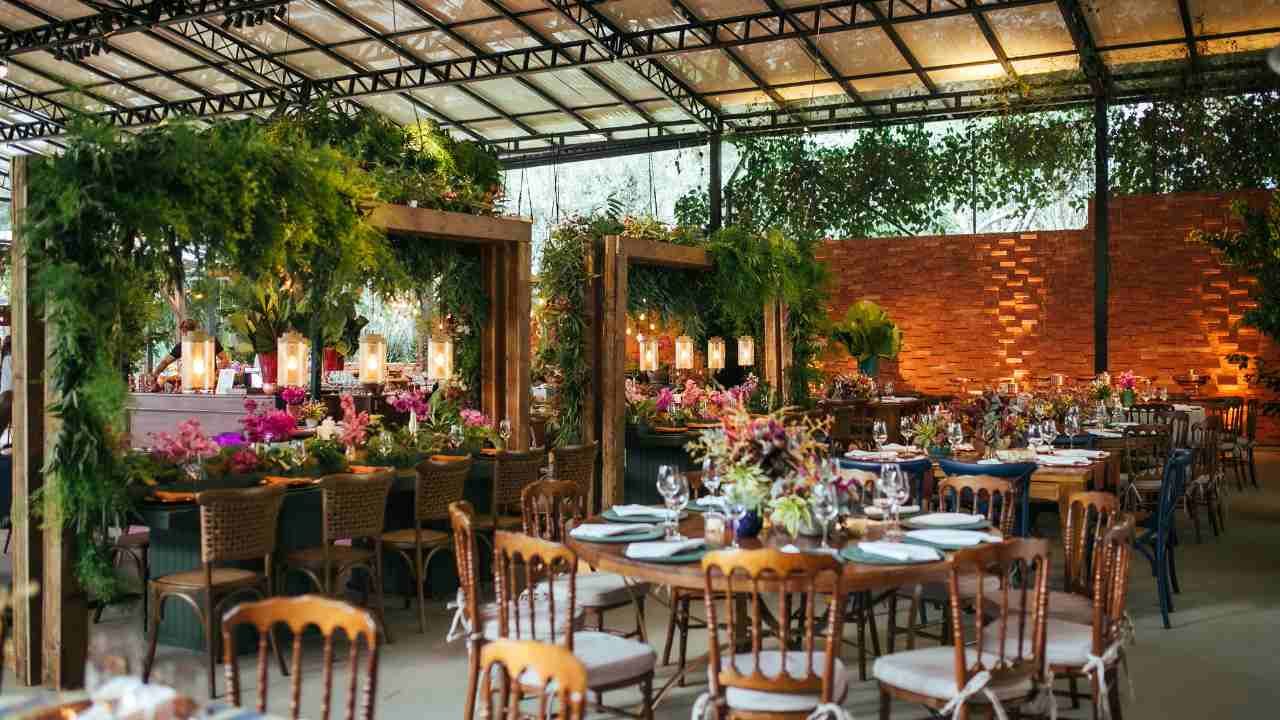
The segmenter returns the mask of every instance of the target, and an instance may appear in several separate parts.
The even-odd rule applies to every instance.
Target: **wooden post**
[[[515,242],[505,244],[505,260],[506,290],[504,302],[506,346],[509,356],[505,358],[506,417],[511,424],[511,448],[520,452],[530,447],[530,368],[531,260],[531,242]]]
[[[488,300],[489,310],[489,319],[482,330],[481,345],[481,380],[480,401],[482,411],[492,417],[497,415],[502,407],[505,373],[502,368],[504,364],[502,337],[505,328],[502,286],[503,278],[500,272],[501,260],[501,245],[486,245],[481,251],[482,285]]]
[[[623,501],[625,461],[625,335],[628,294],[628,260],[625,247],[620,236],[607,236],[604,240],[604,262],[603,273],[604,303],[600,350],[602,379],[599,396],[602,408],[601,447],[602,458],[601,489],[602,507]]]
[[[43,317],[32,308],[25,232],[28,158],[18,155],[11,162],[13,240],[11,250],[12,283],[11,292],[11,318],[13,334],[13,388],[12,455],[13,459],[12,550],[12,580],[20,597],[35,583],[41,582],[44,548],[38,522],[32,513],[31,496],[43,486],[44,426],[44,380],[45,344]],[[40,683],[43,677],[43,617],[41,596],[35,596],[16,602],[13,609],[13,665],[17,681],[28,686]]]
[[[1107,372],[1109,363],[1108,350],[1109,331],[1108,327],[1109,319],[1108,311],[1110,279],[1109,230],[1109,156],[1108,103],[1105,95],[1095,99],[1094,117],[1095,133],[1095,190],[1093,206],[1095,296],[1094,301],[1094,369],[1096,373]]]

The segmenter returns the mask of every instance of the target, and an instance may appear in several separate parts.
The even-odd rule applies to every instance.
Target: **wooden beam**
[[[530,447],[530,401],[531,391],[530,376],[531,246],[529,242],[508,243],[503,250],[506,280],[504,311],[506,332],[505,383],[507,389],[506,400],[506,417],[511,424],[511,448],[520,452]]]
[[[532,218],[495,217],[449,212],[425,208],[416,208],[405,205],[383,204],[374,207],[369,218],[370,224],[387,232],[469,243],[531,242]]]
[[[763,380],[767,382],[777,396],[782,398],[783,386],[781,341],[779,325],[779,309],[777,301],[771,301],[764,304],[763,315],[763,347],[759,349],[762,358]]]
[[[12,455],[13,459],[12,550],[12,581],[21,599],[14,604],[13,651],[15,676],[20,683],[29,686],[41,683],[43,676],[43,622],[42,601],[39,596],[27,596],[26,592],[42,580],[44,547],[38,523],[32,511],[31,498],[43,485],[44,428],[44,386],[45,341],[43,317],[37,314],[31,303],[25,229],[27,205],[28,157],[18,156],[11,161],[13,239],[11,249],[12,286],[11,291],[11,317],[13,336],[13,386]]]
[[[506,379],[503,337],[505,333],[503,279],[501,269],[503,250],[502,245],[492,245],[481,249],[481,261],[482,287],[488,301],[488,319],[481,331],[481,381],[480,396],[481,410],[492,418],[497,419],[505,404],[504,384]]]
[[[601,504],[606,506],[623,501],[624,491],[625,427],[625,334],[628,297],[628,242],[617,236],[607,236],[604,240],[604,265],[603,269],[604,305],[600,360],[603,376],[599,393],[602,406],[601,448],[602,460],[601,485]]]
[[[630,262],[674,268],[693,269],[712,269],[712,263],[706,250],[702,248],[629,238],[617,238],[623,247],[621,252]]]

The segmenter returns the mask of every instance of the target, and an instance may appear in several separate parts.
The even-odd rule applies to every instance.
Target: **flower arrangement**
[[[281,399],[289,406],[297,406],[302,404],[307,400],[308,394],[304,388],[296,386],[289,386],[282,389],[280,393]]]
[[[384,430],[373,436],[368,442],[366,459],[372,465],[389,466],[401,469],[413,467],[424,458],[439,450],[433,435],[426,433],[413,434],[407,429],[395,430]]]
[[[344,446],[334,437],[323,439],[318,436],[305,442],[308,465],[320,474],[330,474],[344,471],[348,469],[348,464]],[[325,422],[333,422],[329,420]]]
[[[284,440],[289,438],[297,424],[296,420],[290,413],[272,409],[259,412],[258,404],[253,399],[246,399],[244,406],[247,415],[239,421],[244,428],[244,434],[249,442],[270,442],[274,440]]]
[[[988,390],[981,395],[954,405],[952,411],[955,417],[959,417],[967,432],[971,432],[982,439],[988,451],[1025,445],[1025,435],[1029,421],[1030,396],[1016,396],[1007,398],[994,391]]]
[[[1105,401],[1109,399],[1112,393],[1111,378],[1108,372],[1103,372],[1096,377],[1090,385],[1090,395],[1094,400]]]
[[[251,449],[247,448],[241,448],[233,452],[229,460],[229,467],[232,472],[238,474],[249,474],[254,472],[258,469],[260,462],[258,455]]]
[[[1137,384],[1137,378],[1131,370],[1127,370],[1120,374],[1117,383],[1120,389],[1130,391],[1135,391]]]
[[[152,434],[152,454],[157,460],[179,466],[200,462],[218,454],[220,446],[204,434],[198,420],[190,419],[177,425],[177,434],[159,433]]]
[[[854,400],[868,400],[874,395],[876,387],[874,380],[869,376],[857,371],[852,375],[838,374],[832,378],[826,394],[828,399],[845,401]]]
[[[947,432],[948,427],[953,420],[951,411],[947,409],[935,409],[912,417],[907,428],[907,434],[912,444],[924,450],[948,448],[950,444]]]
[[[370,421],[369,412],[357,412],[355,406],[353,397],[349,394],[343,394],[340,399],[340,403],[343,413],[343,419],[338,438],[342,445],[349,449],[354,449],[364,444],[367,437],[367,431]]]
[[[430,410],[426,395],[421,390],[411,389],[388,395],[385,400],[398,412],[407,414],[412,412],[421,417],[425,417],[429,414]]]
[[[814,421],[806,418],[796,423],[786,424],[781,412],[754,418],[744,405],[737,405],[722,417],[723,429],[704,432],[686,447],[697,462],[707,460],[719,468],[729,497],[760,513],[769,510],[772,521],[794,535],[812,523],[809,499],[811,488],[819,474],[825,446],[816,438],[827,431],[827,421]]]
[[[483,412],[470,408],[459,411],[459,417],[461,422],[462,436],[462,447],[472,451],[481,450],[486,440],[490,439],[494,433],[492,421]]]
[[[326,417],[328,410],[327,405],[323,402],[316,401],[305,404],[302,409],[302,416],[305,420],[309,420],[318,423]]]

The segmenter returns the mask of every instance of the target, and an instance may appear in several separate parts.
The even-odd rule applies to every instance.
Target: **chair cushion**
[[[230,587],[255,585],[264,581],[264,574],[257,572],[235,568],[214,568],[212,575],[212,584],[216,587]],[[172,574],[151,580],[158,584],[184,589],[197,588],[203,587],[205,582],[205,574],[203,570],[193,570]]]
[[[415,549],[415,537],[413,527],[404,529],[392,531],[382,534],[382,541],[385,546],[400,549]],[[451,540],[451,533],[430,529],[420,529],[421,542],[425,546],[436,546],[446,544]]]
[[[1057,591],[1050,591],[1048,603],[1048,615],[1050,619],[1057,619],[1090,625],[1092,621],[1093,606],[1091,598],[1077,593]],[[1010,593],[1009,605],[1010,611],[1020,611],[1022,604],[1022,593]],[[995,601],[1000,604],[1002,598],[997,597]]]
[[[819,693],[807,694],[772,692],[729,687],[725,691],[725,700],[731,709],[742,711],[777,712],[808,712],[817,707],[821,699]],[[807,674],[809,658],[807,653],[800,651],[765,650],[760,653],[760,672],[766,676],[775,677],[780,675],[785,665],[786,672],[796,678],[802,678]],[[834,666],[832,699],[838,703],[843,701],[847,693],[848,679],[844,663],[837,657]],[[733,656],[734,667],[742,674],[749,674],[753,667],[753,656],[750,652]],[[824,652],[814,651],[813,656],[814,673],[821,676],[826,657]],[[709,666],[708,674],[713,670]]]
[[[657,657],[652,647],[645,643],[604,632],[583,631],[574,633],[574,654],[586,667],[589,687],[607,686],[638,678],[654,671]]]
[[[333,545],[330,549],[330,554],[333,569],[342,568],[353,563],[372,562],[374,555],[374,550],[346,545]],[[322,569],[324,565],[324,549],[320,547],[312,547],[289,552],[285,557],[285,564],[290,567],[316,569]]]
[[[873,675],[880,682],[898,689],[941,700],[949,700],[957,694],[956,677],[955,650],[947,645],[890,654],[876,659],[873,668]],[[988,686],[1001,701],[1030,695],[1032,688],[1031,677],[1023,677],[1011,682]],[[977,655],[973,649],[967,649],[965,655],[968,666],[976,663]],[[971,697],[970,702],[987,703],[984,693]]]
[[[523,602],[518,605],[518,609],[512,609],[509,620],[509,637],[516,639],[532,639],[547,642],[552,642],[551,610],[545,601],[539,601],[535,605],[531,619],[529,604]],[[479,606],[479,611],[483,637],[488,640],[499,639],[499,610],[496,602]],[[562,642],[569,623],[569,615],[564,603],[557,602],[555,613],[556,617],[554,638],[557,643]],[[581,608],[574,608],[573,623],[575,628],[581,627],[583,616]],[[517,616],[519,621],[517,630]]]
[[[622,576],[611,573],[594,572],[577,574],[576,579],[576,602],[579,607],[588,608],[612,608],[631,603],[634,597],[642,597],[648,593],[650,587],[648,583],[633,583],[629,586]],[[555,580],[555,591],[557,599],[563,598],[567,602],[568,597],[567,592],[568,580],[566,576]]]
[[[1047,663],[1052,666],[1081,667],[1087,662],[1087,656],[1092,652],[1092,625],[1050,618],[1047,623],[1045,654]],[[989,652],[995,652],[999,649],[998,629],[990,626],[984,633],[983,647]],[[1013,654],[1013,647],[1017,642],[1015,637],[1008,637],[1005,644],[1009,649],[1009,654]],[[1025,652],[1030,652],[1030,639],[1026,638],[1023,643]],[[1015,632],[1011,626],[1009,633]]]

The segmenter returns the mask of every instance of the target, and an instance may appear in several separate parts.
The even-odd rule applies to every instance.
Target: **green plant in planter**
[[[902,341],[902,332],[889,318],[886,312],[876,304],[862,299],[848,309],[843,320],[834,325],[830,334],[831,339],[842,344],[851,356],[857,360],[862,371],[869,375],[876,375],[879,359],[895,359],[900,352]]]
[[[227,322],[237,335],[240,344],[237,349],[241,352],[271,353],[276,352],[278,337],[292,328],[295,317],[295,299],[292,293],[281,289],[277,279],[256,283],[243,278],[229,285],[229,301],[233,309],[227,316]]]

